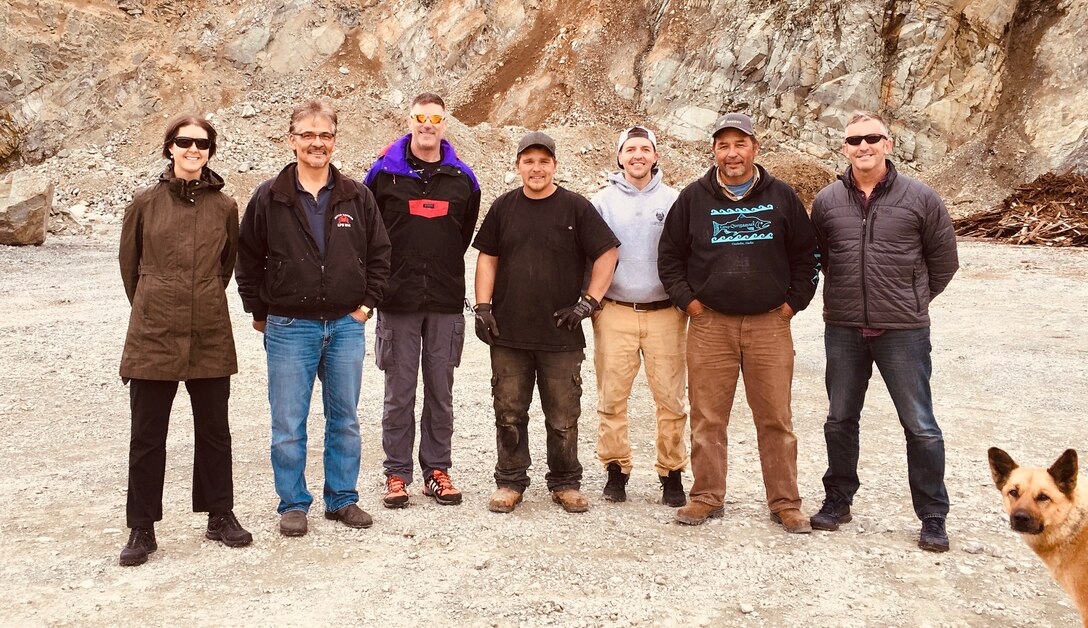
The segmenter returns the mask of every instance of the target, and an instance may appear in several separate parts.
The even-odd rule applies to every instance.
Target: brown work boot
[[[806,534],[811,533],[812,529],[809,519],[803,516],[799,509],[791,508],[775,513],[771,513],[771,520],[783,526],[787,532],[794,534]]]
[[[715,507],[700,501],[691,501],[685,506],[678,509],[676,513],[676,522],[687,525],[699,525],[705,523],[708,519],[715,518],[721,518],[724,514],[724,506]]]
[[[295,537],[304,536],[307,532],[308,526],[307,521],[306,512],[299,510],[292,510],[282,514],[279,525],[279,529],[282,535],[290,537]]]
[[[372,525],[373,521],[371,516],[360,508],[354,503],[345,506],[335,511],[325,511],[324,518],[331,520],[337,520],[341,522],[345,525],[352,528],[368,528]]]
[[[522,501],[523,493],[513,488],[503,486],[497,489],[491,496],[488,503],[488,508],[491,512],[508,513],[513,511],[518,503]]]
[[[588,500],[584,496],[579,489],[575,488],[558,489],[551,492],[553,501],[561,506],[567,513],[580,513],[587,512],[589,508]]]

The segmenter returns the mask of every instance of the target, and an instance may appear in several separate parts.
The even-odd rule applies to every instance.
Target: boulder
[[[48,178],[23,170],[19,170],[0,180],[0,244],[11,245],[39,245],[45,242],[47,222],[52,205],[53,185]]]

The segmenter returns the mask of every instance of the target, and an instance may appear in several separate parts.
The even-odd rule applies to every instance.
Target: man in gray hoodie
[[[610,184],[590,201],[622,243],[614,279],[603,300],[603,309],[593,316],[599,416],[597,456],[609,475],[603,494],[606,500],[617,502],[626,501],[625,487],[633,465],[628,434],[628,401],[640,364],[644,358],[646,376],[656,404],[656,469],[663,489],[662,503],[676,508],[687,504],[681,476],[689,460],[683,438],[687,416],[684,409],[686,315],[673,306],[657,275],[657,251],[665,219],[678,193],[662,182],[655,134],[645,127],[635,126],[621,132],[617,145],[617,158],[621,171],[609,175]]]

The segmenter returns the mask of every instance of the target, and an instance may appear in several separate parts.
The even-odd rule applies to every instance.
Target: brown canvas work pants
[[[792,428],[791,393],[794,358],[790,321],[777,311],[754,315],[728,315],[708,310],[703,314],[690,318],[688,331],[687,360],[691,409],[691,466],[694,479],[690,498],[717,507],[725,502],[728,452],[728,424],[739,376],[743,376],[748,403],[753,415],[767,500],[771,513],[801,506],[796,477],[797,441]]]

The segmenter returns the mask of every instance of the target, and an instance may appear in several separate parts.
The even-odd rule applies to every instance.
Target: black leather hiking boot
[[[607,466],[608,479],[603,490],[603,496],[607,501],[618,502],[626,502],[626,497],[625,487],[629,478],[629,474],[622,473],[620,465],[615,462],[611,462]]]
[[[946,552],[950,549],[949,540],[946,531],[944,517],[939,515],[923,517],[918,544],[921,549],[932,552]]]
[[[851,522],[852,518],[849,505],[831,501],[825,500],[819,512],[810,518],[811,529],[825,531],[838,531],[840,524]]]
[[[129,540],[120,553],[120,566],[136,566],[147,562],[149,554],[157,550],[157,544],[153,527],[143,528],[138,527],[131,529]]]
[[[687,503],[686,493],[682,483],[681,470],[673,470],[666,476],[658,476],[662,486],[662,498],[661,503],[670,507],[684,507]]]
[[[209,514],[207,531],[205,535],[207,539],[218,541],[229,547],[243,547],[252,543],[252,535],[241,526],[232,511],[221,514]]]

